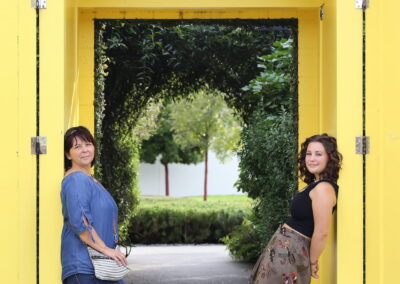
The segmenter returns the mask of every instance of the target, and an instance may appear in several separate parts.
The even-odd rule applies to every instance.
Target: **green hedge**
[[[280,224],[289,217],[289,204],[297,188],[296,162],[297,144],[297,135],[292,116],[288,113],[283,111],[279,116],[266,116],[261,112],[256,112],[250,125],[244,129],[242,140],[244,146],[239,153],[240,161],[239,165],[240,171],[237,187],[257,201],[248,219],[252,225],[245,221],[241,227],[236,228],[234,232],[224,239],[225,243],[233,256],[238,259],[247,260],[255,260],[258,256]]]
[[[131,221],[128,231],[130,238],[133,243],[153,244],[166,243],[219,243],[221,238],[232,232],[235,226],[240,225],[250,210],[250,200],[238,197],[236,201],[228,200],[210,200],[205,202],[195,198],[143,198],[140,205],[137,213]]]

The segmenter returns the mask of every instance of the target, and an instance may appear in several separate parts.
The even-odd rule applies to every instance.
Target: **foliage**
[[[160,111],[162,104],[161,102],[155,102],[150,100],[136,123],[133,131],[135,136],[141,141],[146,140],[153,136],[156,132],[158,127],[157,122]]]
[[[222,94],[205,89],[193,95],[191,99],[187,100],[183,100],[171,105],[171,110],[172,126],[175,131],[174,136],[174,140],[185,148],[199,147],[203,154],[210,149],[216,154],[217,158],[223,161],[236,150],[239,142],[241,129],[239,120],[227,106],[223,98]]]
[[[142,144],[140,156],[141,161],[148,163],[154,163],[159,155],[161,155],[161,163],[164,164],[172,163],[195,164],[202,160],[202,156],[199,147],[184,147],[176,142],[173,138],[174,132],[172,124],[170,104],[166,103],[160,112],[157,119],[157,126],[156,133],[143,142]]]
[[[126,229],[130,219],[134,214],[139,201],[138,200],[139,193],[137,176],[139,169],[139,140],[132,134],[126,136],[124,129],[121,129],[121,125],[115,124],[108,124],[105,133],[112,133],[115,135],[104,135],[103,140],[103,145],[107,145],[107,151],[103,151],[101,158],[102,170],[102,182],[105,187],[110,190],[117,203],[119,210],[119,219],[122,238],[126,233]]]
[[[296,31],[297,19],[279,20],[236,20],[167,20],[163,21],[151,20],[119,20],[95,20],[96,40],[96,94],[95,101],[96,123],[95,133],[99,144],[97,158],[96,175],[110,190],[120,207],[120,219],[127,225],[137,205],[137,166],[139,162],[139,139],[135,135],[135,127],[150,100],[156,101],[166,98],[173,99],[182,98],[201,89],[206,85],[211,89],[223,92],[228,105],[234,108],[246,124],[259,103],[258,98],[249,91],[242,90],[257,74],[257,57],[271,53],[271,43],[290,36],[292,31]],[[296,96],[296,83],[292,76],[291,93]]]
[[[144,243],[148,244],[159,243],[218,243],[222,237],[231,232],[235,226],[239,225],[250,210],[250,202],[242,199],[232,201],[232,199],[227,200],[212,199],[206,203],[190,198],[143,198],[139,208],[138,212],[132,220],[129,229],[130,238],[136,243]]]
[[[175,131],[174,135],[174,139],[179,144],[187,148],[199,148],[204,155],[205,164],[204,179],[204,187],[203,200],[207,201],[208,167],[208,152],[211,148],[217,157],[222,161],[237,148],[241,129],[238,118],[234,116],[232,110],[228,108],[221,94],[216,92],[212,92],[208,89],[203,89],[198,92],[189,100],[182,100],[177,103],[171,105],[172,109],[171,114],[172,122],[172,126]]]
[[[270,54],[272,49],[271,44],[275,41],[290,36],[290,29],[282,27],[276,29],[275,25],[287,24],[291,20],[281,21],[250,20],[198,21],[130,21],[124,20],[118,21],[96,20],[97,28],[103,30],[103,42],[107,47],[106,52],[109,59],[108,69],[109,75],[106,79],[106,87],[105,91],[116,105],[120,104],[126,106],[114,115],[115,119],[123,119],[131,113],[135,113],[132,120],[139,115],[150,98],[157,99],[166,97],[173,98],[184,97],[201,89],[206,85],[211,89],[223,92],[228,105],[235,108],[245,120],[254,110],[254,101],[252,97],[243,92],[242,87],[257,75],[257,56]]]
[[[165,170],[165,195],[169,197],[169,173],[168,164],[171,163],[196,164],[202,160],[202,155],[199,147],[195,146],[191,147],[184,147],[176,142],[173,138],[174,132],[172,127],[171,110],[170,104],[164,102],[165,106],[161,110],[158,116],[156,133],[143,142],[141,147],[140,158],[142,162],[154,163],[159,155],[161,157],[160,161],[163,165]]]
[[[248,260],[254,260],[262,250],[280,223],[286,219],[288,212],[288,205],[297,186],[296,169],[297,138],[297,101],[293,93],[296,89],[297,81],[292,71],[295,60],[293,56],[293,39],[283,40],[273,43],[273,53],[259,57],[260,61],[258,65],[262,70],[243,90],[253,95],[258,104],[258,109],[252,115],[242,134],[241,142],[242,147],[239,152],[240,162],[239,166],[240,172],[237,188],[259,201],[253,209],[253,214],[223,240],[234,258]]]
[[[278,113],[283,106],[288,107],[292,104],[293,97],[290,91],[290,81],[292,77],[290,71],[292,63],[292,51],[293,39],[283,39],[273,43],[272,53],[270,54],[258,57],[259,61],[257,66],[263,70],[260,73],[256,78],[251,80],[248,85],[242,88],[243,90],[251,93],[262,105],[265,113],[272,114]]]
[[[239,166],[240,170],[239,179],[237,183],[238,189],[246,193],[250,196],[258,201],[253,209],[254,217],[252,220],[258,240],[257,245],[244,248],[237,248],[240,244],[247,245],[245,240],[238,241],[239,236],[248,237],[240,232],[234,233],[226,239],[228,247],[235,248],[231,252],[234,256],[238,256],[238,250],[243,253],[242,257],[258,255],[264,247],[279,225],[287,219],[289,211],[288,210],[289,204],[297,187],[296,163],[297,143],[297,133],[294,125],[292,116],[283,109],[279,115],[266,115],[261,111],[257,111],[252,118],[251,124],[244,130],[242,139],[243,147],[238,154],[240,158]],[[245,228],[240,228],[242,232]],[[249,224],[244,224],[245,227]]]
[[[256,232],[252,219],[254,219],[254,215],[250,214],[246,217],[245,217],[241,225],[236,227],[231,233],[222,238],[222,240],[226,245],[231,255],[235,259],[245,261],[254,261],[258,258],[259,254],[259,237]]]

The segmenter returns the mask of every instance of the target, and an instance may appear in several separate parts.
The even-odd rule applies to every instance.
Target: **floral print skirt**
[[[249,280],[249,284],[309,284],[311,281],[311,272],[309,255],[310,245],[310,240],[294,231],[281,225],[272,237],[262,254],[255,265]]]

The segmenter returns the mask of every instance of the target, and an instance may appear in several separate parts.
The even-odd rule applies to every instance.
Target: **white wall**
[[[170,196],[180,197],[183,196],[198,196],[203,194],[204,182],[204,162],[195,165],[169,164],[169,174]],[[216,158],[214,153],[210,151],[209,154],[208,181],[208,195],[231,195],[244,194],[237,191],[234,185],[238,178],[238,161],[237,157],[230,158],[223,164]],[[165,196],[165,183],[164,166],[158,161],[154,164],[141,163],[140,167],[139,176],[139,187],[143,195],[154,195]]]

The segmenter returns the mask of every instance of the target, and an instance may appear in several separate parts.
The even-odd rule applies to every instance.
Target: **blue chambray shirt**
[[[78,273],[87,274],[94,274],[93,266],[89,257],[86,245],[80,239],[78,235],[86,230],[90,230],[89,226],[85,225],[83,217],[86,216],[90,225],[94,228],[99,236],[108,247],[115,248],[115,240],[119,238],[114,233],[118,234],[118,209],[114,200],[107,190],[83,172],[76,171],[65,177],[62,182],[61,198],[62,204],[62,213],[64,218],[64,222],[61,239],[62,280],[66,279],[67,277]]]

